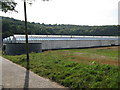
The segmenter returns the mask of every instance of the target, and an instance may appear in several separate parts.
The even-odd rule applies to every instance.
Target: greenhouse
[[[119,45],[118,41],[118,37],[116,36],[79,36],[63,35],[28,35],[29,44],[30,43],[41,43],[41,46],[42,50],[55,49],[71,48],[78,48],[89,47],[104,46]],[[14,35],[3,39],[3,44],[14,43],[25,43],[25,35]]]

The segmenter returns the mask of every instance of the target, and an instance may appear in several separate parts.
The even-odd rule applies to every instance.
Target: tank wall
[[[6,44],[5,53],[9,55],[16,55],[25,54],[26,52],[26,45],[23,43],[9,43],[11,44]],[[42,52],[42,50],[41,43],[33,44],[35,43],[30,43],[29,46],[29,53],[34,52]]]

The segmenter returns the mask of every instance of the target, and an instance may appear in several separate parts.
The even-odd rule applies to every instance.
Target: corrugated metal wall
[[[71,48],[77,48],[88,47],[103,46],[109,46],[115,44],[113,45],[118,45],[118,41],[116,40],[117,41],[113,40],[40,40],[38,41],[34,41],[36,43],[42,43],[42,50],[52,49],[56,49]],[[33,41],[28,41],[30,42],[28,43],[33,43]]]

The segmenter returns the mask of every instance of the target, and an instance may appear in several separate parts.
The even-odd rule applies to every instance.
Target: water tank
[[[5,46],[5,54],[10,55],[19,55],[27,53],[26,52],[26,44],[24,43],[7,43]],[[29,53],[36,52],[36,53],[41,52],[42,52],[42,47],[41,43],[29,43]]]

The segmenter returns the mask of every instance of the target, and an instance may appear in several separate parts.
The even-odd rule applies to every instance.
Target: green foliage
[[[45,35],[88,35],[99,36],[97,35],[102,36],[114,36],[118,35],[118,29],[117,25],[96,26],[89,26],[73,25],[66,25],[60,24],[62,25],[53,24],[55,25],[47,24],[43,24],[45,23],[39,24],[41,23],[28,22],[28,33],[30,34],[43,35],[47,34]],[[4,17],[2,17],[2,24],[3,36],[2,34],[3,38],[4,38],[14,34],[23,34],[25,33],[24,26],[24,21],[17,20],[12,18]]]
[[[99,64],[96,62],[95,61],[91,62],[93,64],[85,64],[72,61],[68,60],[71,58],[65,57],[61,54],[59,53],[67,51],[65,50],[58,50],[56,51],[48,51],[41,53],[31,53],[30,56],[30,69],[34,72],[39,75],[50,79],[57,82],[62,85],[67,86],[65,87],[76,88],[118,88],[119,77],[118,73],[120,73],[117,66],[115,66],[104,64]],[[20,55],[14,56],[4,55],[5,58],[7,58],[13,62],[21,65],[25,67],[26,67],[26,56],[24,55]],[[69,52],[78,52],[81,50],[73,49],[75,50],[71,49],[73,50],[69,50]]]
[[[11,11],[16,11],[15,9],[16,5],[18,4],[13,1],[7,0],[3,0],[1,1],[0,2],[0,6],[2,6],[2,8],[0,10],[6,13],[6,12]]]

